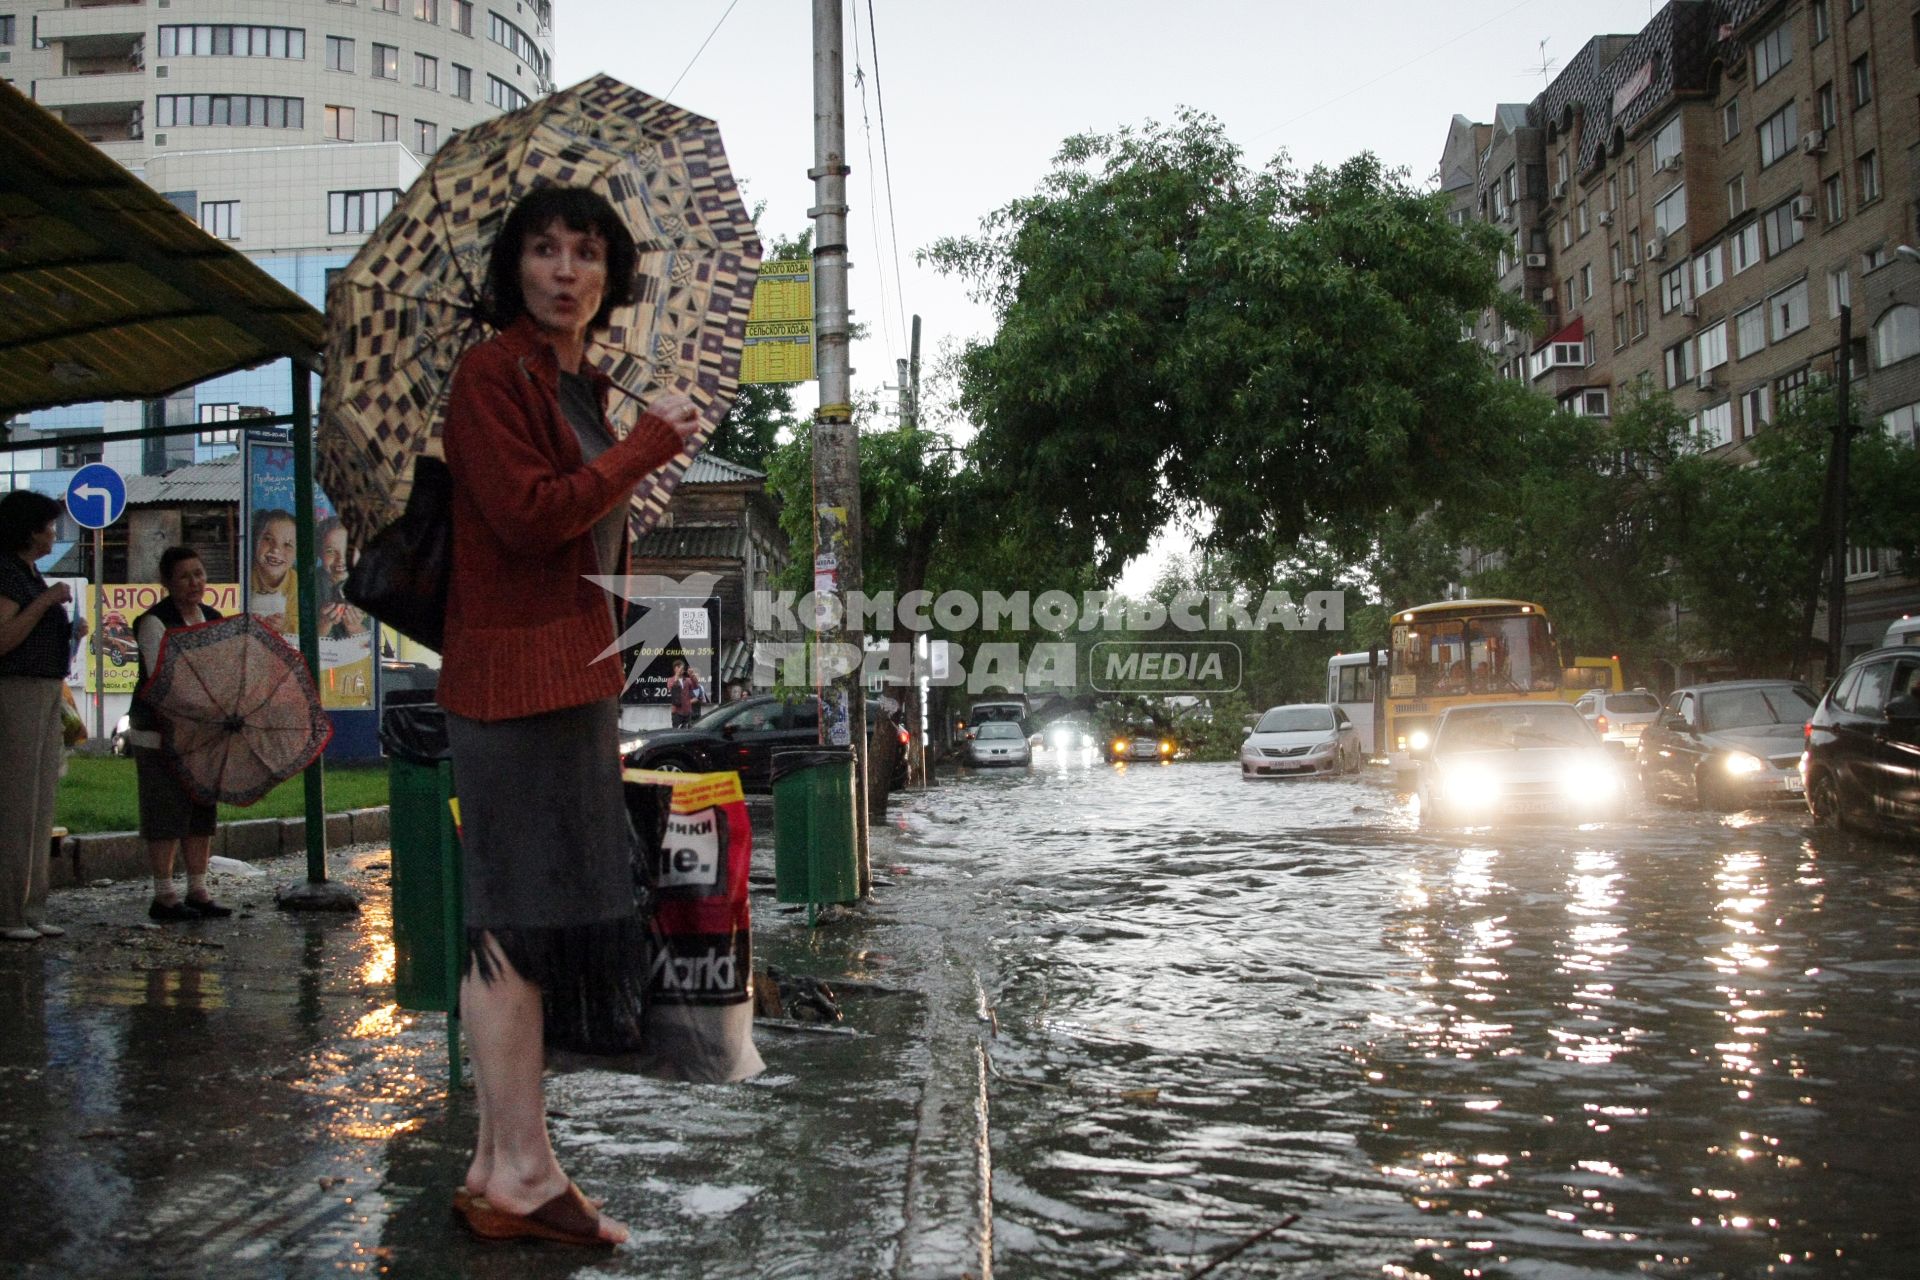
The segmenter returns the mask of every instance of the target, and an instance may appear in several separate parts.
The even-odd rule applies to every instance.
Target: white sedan
[[[1357,729],[1342,710],[1327,704],[1296,704],[1268,708],[1241,745],[1240,760],[1243,777],[1308,776],[1356,772],[1363,756]]]
[[[975,767],[992,766],[1027,766],[1030,762],[1030,753],[1027,741],[1019,723],[1012,721],[989,721],[978,724],[969,734],[963,752],[965,763]]]
[[[1433,742],[1421,763],[1418,793],[1422,823],[1432,825],[1478,826],[1509,818],[1543,817],[1585,822],[1616,816],[1627,802],[1627,773],[1620,753],[1608,749],[1594,730],[1570,704],[1553,700],[1457,706],[1446,710],[1435,729]]]

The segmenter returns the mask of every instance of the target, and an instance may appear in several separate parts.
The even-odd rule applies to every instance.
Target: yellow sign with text
[[[740,379],[743,384],[769,384],[811,381],[815,376],[811,263],[809,259],[780,259],[761,263],[745,334]]]

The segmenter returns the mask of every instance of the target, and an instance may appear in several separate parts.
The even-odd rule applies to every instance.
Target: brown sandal
[[[499,1209],[480,1197],[455,1195],[455,1207],[470,1230],[482,1238],[492,1240],[529,1238],[550,1240],[561,1243],[611,1248],[617,1244],[599,1235],[601,1217],[578,1186],[570,1183],[567,1189],[527,1214],[516,1214]]]

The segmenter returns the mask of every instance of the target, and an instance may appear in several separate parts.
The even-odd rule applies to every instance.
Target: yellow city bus
[[[1569,702],[1576,702],[1588,692],[1625,692],[1623,673],[1617,654],[1606,658],[1576,656],[1563,673],[1562,697]]]
[[[1563,674],[1551,626],[1542,607],[1531,602],[1499,598],[1434,602],[1394,612],[1390,626],[1386,753],[1390,766],[1403,775],[1412,772],[1414,752],[1424,750],[1443,711],[1454,705],[1519,700],[1558,700],[1562,697]]]

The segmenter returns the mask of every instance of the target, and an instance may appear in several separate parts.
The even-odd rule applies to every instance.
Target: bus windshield
[[[1390,694],[1395,698],[1510,693],[1549,692],[1559,689],[1561,673],[1546,619],[1539,614],[1456,617],[1436,617],[1395,624],[1392,629],[1393,671]]]

